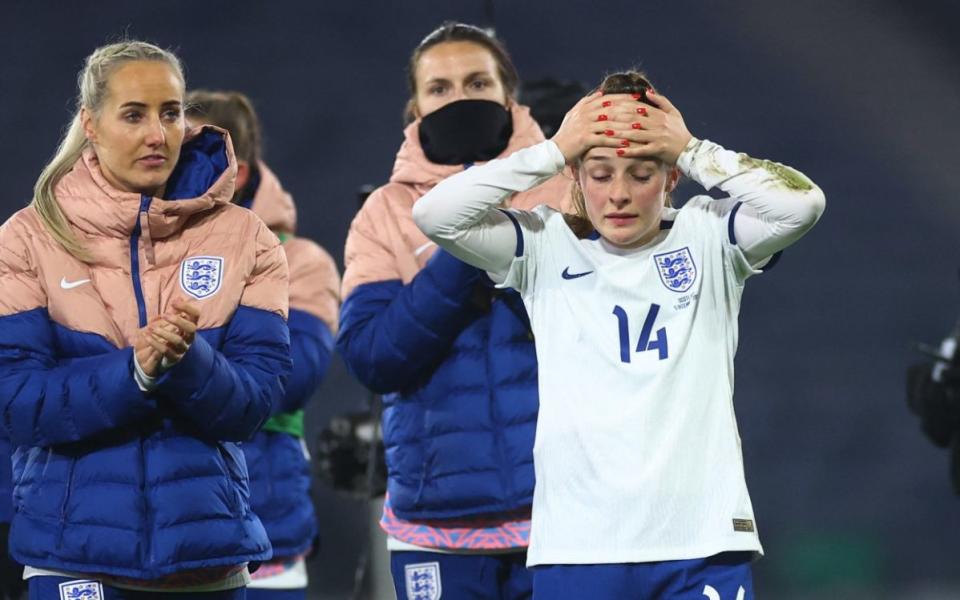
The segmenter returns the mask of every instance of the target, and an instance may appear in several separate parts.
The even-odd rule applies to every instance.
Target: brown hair
[[[491,53],[497,65],[498,74],[508,98],[513,97],[519,82],[519,75],[503,43],[495,37],[493,33],[475,26],[456,22],[446,22],[425,37],[412,52],[407,68],[408,84],[410,95],[404,114],[405,122],[409,123],[415,120],[415,113],[417,89],[416,80],[416,68],[423,53],[433,47],[446,42],[470,42],[481,46]]]
[[[260,159],[262,150],[260,124],[251,100],[243,93],[235,91],[220,91],[200,89],[191,91],[187,94],[185,110],[187,117],[199,120],[226,129],[230,134],[237,159],[247,162],[254,167]]]
[[[606,94],[641,94],[640,101],[652,106],[655,106],[647,100],[646,92],[655,88],[644,73],[634,70],[628,70],[607,75],[595,91],[599,90]],[[571,187],[571,201],[575,211],[575,215],[565,215],[568,224],[577,236],[584,237],[592,232],[594,228],[587,215],[585,205],[585,201],[581,187],[575,178],[574,183]],[[668,207],[672,205],[671,198],[668,192],[665,203]],[[578,158],[573,168],[578,168],[579,164]]]

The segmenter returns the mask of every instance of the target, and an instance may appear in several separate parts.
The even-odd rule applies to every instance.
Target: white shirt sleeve
[[[134,379],[141,391],[147,393],[152,391],[157,387],[156,380],[158,378],[147,375],[141,366],[134,351],[133,355],[134,361]]]
[[[518,151],[507,157],[474,167],[444,180],[415,203],[412,216],[418,226],[429,238],[461,260],[486,271],[494,281],[503,282],[514,258],[522,232],[515,216],[498,209],[510,195],[531,189],[560,172],[565,164],[563,155],[553,142],[549,140]]]
[[[727,150],[712,142],[693,138],[680,156],[677,164],[683,173],[707,189],[718,187],[740,204],[733,215],[732,236],[750,264],[757,267],[774,254],[798,240],[817,222],[825,207],[824,193],[816,185],[801,173],[784,165],[767,160],[761,160]]]

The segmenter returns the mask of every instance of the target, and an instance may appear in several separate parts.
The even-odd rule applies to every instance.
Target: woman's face
[[[424,52],[417,63],[415,75],[416,87],[416,117],[423,117],[454,101],[469,99],[491,100],[506,106],[507,97],[494,56],[484,46],[471,42],[457,41],[440,43]]]
[[[599,234],[614,245],[624,248],[640,247],[650,241],[659,230],[661,211],[665,203],[666,194],[674,189],[678,181],[679,173],[677,169],[664,166],[661,162],[647,159],[618,157],[614,148],[594,148],[586,153],[578,170],[577,176],[583,191],[585,208],[589,219]]]
[[[136,61],[123,64],[108,78],[106,95],[99,114],[95,115],[84,109],[82,116],[85,133],[95,150],[104,176],[111,185],[120,190],[161,197],[167,181],[178,160],[185,133],[185,124],[182,107],[184,91],[183,83],[169,65],[156,61]]]

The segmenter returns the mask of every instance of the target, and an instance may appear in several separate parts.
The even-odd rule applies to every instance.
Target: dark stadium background
[[[960,499],[949,489],[946,454],[925,441],[904,400],[904,373],[914,340],[939,342],[960,309],[960,187],[957,137],[960,132],[960,41],[953,30],[960,19],[960,4],[946,0],[909,4],[896,1],[524,1],[493,3],[496,29],[509,47],[525,80],[551,76],[594,84],[607,70],[640,65],[683,112],[690,131],[731,148],[798,167],[824,188],[829,203],[823,221],[768,275],[750,281],[742,309],[736,402],[750,488],[767,556],[754,567],[759,599],[835,598],[960,598]],[[186,64],[189,86],[239,89],[253,97],[265,126],[266,158],[299,203],[300,233],[321,242],[342,265],[343,244],[361,184],[385,182],[401,139],[401,114],[406,98],[404,67],[409,51],[434,25],[451,18],[488,26],[489,5],[479,1],[349,2],[27,2],[2,0],[0,14],[0,214],[4,218],[27,203],[37,174],[51,155],[70,113],[80,61],[96,46],[126,34],[176,49]],[[316,495],[325,544],[311,567],[316,598],[347,598],[369,520],[364,504],[317,486]],[[335,413],[363,407],[367,396],[337,361],[310,410],[314,432]]]

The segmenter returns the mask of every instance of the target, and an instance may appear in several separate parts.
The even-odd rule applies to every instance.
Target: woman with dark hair
[[[334,261],[324,249],[307,238],[295,235],[297,211],[292,198],[283,188],[277,176],[263,163],[259,119],[249,98],[240,92],[195,90],[187,95],[187,116],[191,125],[208,124],[226,129],[233,139],[238,165],[237,188],[232,201],[253,211],[280,239],[289,267],[289,327],[293,366],[284,397],[272,407],[270,418],[252,440],[242,445],[250,475],[251,506],[264,525],[273,548],[273,558],[253,573],[247,592],[248,599],[291,600],[305,599],[308,581],[305,559],[317,539],[317,524],[310,492],[311,483],[309,457],[304,440],[304,407],[319,386],[329,367],[338,312],[339,276]]]
[[[170,592],[185,598],[241,599],[250,579],[247,564],[270,558],[271,546],[260,520],[250,511],[246,464],[238,443],[250,439],[282,398],[290,361],[287,315],[287,265],[279,241],[255,215],[231,204],[237,167],[228,135],[216,128],[186,129],[183,114],[185,85],[179,61],[172,53],[145,42],[125,41],[97,48],[88,58],[79,78],[78,110],[58,150],[37,181],[33,202],[0,226],[0,423],[14,446],[11,554],[24,565],[31,598],[143,599]]]
[[[772,266],[780,252],[812,228],[824,209],[824,195],[806,176],[781,164],[737,154],[690,134],[679,111],[638,72],[609,75],[598,89],[571,109],[553,139],[444,181],[414,207],[414,220],[433,242],[485,272],[500,286],[519,290],[531,317],[540,367],[540,410],[534,454],[537,478],[529,559],[537,599],[700,599],[749,600],[753,597],[750,561],[762,551],[746,486],[732,400],[740,297],[746,279]],[[563,215],[545,206],[529,211],[499,209],[503,198],[534,186],[568,167],[573,172],[575,216]],[[681,172],[708,189],[719,187],[729,197],[696,196],[677,210],[668,203]]]
[[[409,122],[389,183],[373,192],[353,222],[347,239],[338,348],[351,371],[371,389],[384,395],[383,431],[388,472],[388,491],[381,525],[387,533],[395,585],[399,598],[454,598],[522,599],[530,597],[532,582],[525,566],[533,485],[532,451],[537,409],[535,350],[527,318],[518,294],[492,290],[481,271],[440,250],[417,229],[412,220],[413,203],[445,178],[481,163],[542,141],[543,135],[527,109],[516,103],[517,72],[499,40],[477,27],[451,23],[434,30],[414,51],[409,65],[410,99],[405,113]],[[504,199],[503,205],[533,208],[546,198],[557,200],[565,195],[570,182],[559,176],[535,190]]]

